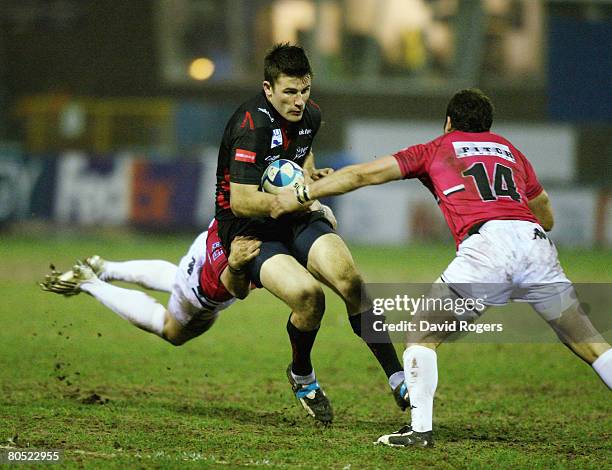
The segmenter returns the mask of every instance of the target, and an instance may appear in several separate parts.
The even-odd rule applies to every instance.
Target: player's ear
[[[269,82],[264,80],[263,83],[263,88],[264,92],[268,98],[271,98],[273,93],[272,92],[272,84]]]
[[[452,131],[453,130],[452,126],[452,122],[450,116],[446,116],[446,119],[444,129],[444,133],[448,133]]]

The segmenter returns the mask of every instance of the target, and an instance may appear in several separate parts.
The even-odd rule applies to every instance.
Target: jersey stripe
[[[464,184],[460,184],[449,188],[443,191],[444,196],[448,196],[454,193],[465,190],[465,186]]]

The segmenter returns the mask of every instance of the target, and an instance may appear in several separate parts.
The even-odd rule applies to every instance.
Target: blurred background
[[[225,124],[236,107],[261,89],[264,52],[277,41],[297,42],[307,48],[315,73],[312,97],[322,108],[324,123],[314,143],[318,166],[339,167],[435,138],[441,133],[446,103],[456,90],[477,85],[492,97],[497,108],[493,131],[506,136],[529,157],[551,196],[557,217],[554,237],[560,244],[612,247],[612,0],[129,0],[0,0],[0,234],[19,228],[44,232],[69,227],[97,230],[106,227],[127,227],[151,232],[197,230],[206,227],[213,214],[217,150]],[[351,241],[382,244],[451,240],[434,200],[416,181],[362,190],[332,201],[344,236]]]

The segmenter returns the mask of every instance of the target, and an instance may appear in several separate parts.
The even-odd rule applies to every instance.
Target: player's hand
[[[338,225],[337,220],[333,212],[329,206],[322,204],[320,204],[320,208],[323,212],[324,217],[329,221],[332,226],[333,229],[336,230]]]
[[[228,264],[232,269],[236,271],[240,270],[260,253],[261,241],[253,237],[241,236],[237,236],[232,240],[230,254],[228,260]]]
[[[317,169],[313,171],[310,175],[311,179],[315,181],[329,175],[334,172],[334,169],[330,168],[324,168],[320,169]]]
[[[321,203],[317,200],[315,200],[310,207],[311,212],[318,211],[322,212],[324,217],[328,220],[334,230],[338,229],[337,228],[337,220],[333,212],[330,207]]]
[[[272,203],[271,207],[270,216],[273,218],[278,218],[283,215],[292,212],[308,210],[310,203],[302,205],[298,202],[293,188],[287,188],[278,193]]]

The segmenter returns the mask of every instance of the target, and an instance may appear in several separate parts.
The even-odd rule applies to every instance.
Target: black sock
[[[310,355],[319,328],[309,331],[301,331],[291,323],[291,314],[287,323],[287,330],[292,346],[292,372],[296,375],[307,376],[313,371]]]
[[[395,373],[403,370],[394,347],[386,330],[384,333],[377,332],[377,342],[370,342],[365,339],[364,340],[385,372],[388,378]],[[368,319],[372,314],[370,310],[358,314],[349,316],[349,320],[354,332],[363,339],[362,332],[362,321],[364,313]]]

